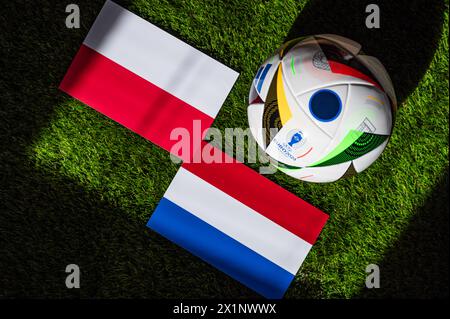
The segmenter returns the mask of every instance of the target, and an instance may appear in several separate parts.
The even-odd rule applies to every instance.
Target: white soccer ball
[[[386,146],[393,128],[393,116],[396,109],[396,98],[390,78],[384,67],[376,58],[364,54],[358,43],[336,35],[318,35],[293,40],[286,43],[260,67],[254,79],[250,90],[248,112],[249,125],[253,136],[259,145],[273,161],[273,165],[290,176],[309,182],[330,182],[362,171],[372,164],[380,155]]]

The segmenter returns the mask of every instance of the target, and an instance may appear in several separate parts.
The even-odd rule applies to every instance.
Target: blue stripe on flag
[[[260,92],[265,78],[272,64],[267,64],[262,73],[260,77],[258,82],[257,91]]]
[[[281,299],[292,280],[294,275],[235,240],[187,211],[166,198],[162,198],[158,206],[146,226],[151,228],[170,240],[184,248],[267,298]]]

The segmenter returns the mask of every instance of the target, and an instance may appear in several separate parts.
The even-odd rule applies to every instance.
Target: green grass
[[[57,90],[57,86],[103,2],[80,2],[83,26],[80,30],[64,29],[64,6],[44,2],[36,8],[21,4],[8,4],[4,9],[8,16],[21,16],[16,22],[8,22],[9,31],[18,26],[22,31],[18,36],[6,31],[2,36],[1,121],[2,148],[0,162],[2,174],[0,229],[0,296],[65,297],[255,297],[253,292],[145,228],[145,224],[177,170],[166,152]],[[328,184],[309,184],[292,179],[280,172],[267,177],[331,215],[329,221],[287,293],[288,298],[335,298],[397,296],[431,297],[448,295],[448,207],[446,191],[448,187],[448,0],[442,5],[431,2],[425,11],[418,1],[402,2],[409,7],[402,21],[382,0],[382,13],[391,20],[384,20],[380,31],[364,29],[362,1],[352,9],[336,0],[334,14],[321,9],[325,1],[221,1],[205,3],[201,1],[164,1],[136,0],[122,3],[131,10],[237,70],[241,75],[222,108],[213,126],[223,130],[227,127],[247,127],[246,111],[248,90],[253,76],[260,63],[287,38],[296,34],[334,32],[349,36],[362,43],[365,50],[379,57],[391,73],[401,103],[397,116],[393,136],[381,158],[360,175]],[[64,286],[64,267],[70,263],[79,263],[82,273],[82,290],[69,292]],[[365,269],[369,263],[380,264],[382,288],[377,291],[364,289]],[[414,16],[411,27],[405,28],[404,21]],[[422,16],[432,12],[437,18],[427,20]],[[0,26],[7,25],[3,17]]]

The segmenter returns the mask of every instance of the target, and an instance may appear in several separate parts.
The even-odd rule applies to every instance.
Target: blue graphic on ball
[[[294,134],[291,138],[290,142],[287,144],[292,147],[295,144],[301,141],[302,140],[302,136],[301,133],[298,132]]]

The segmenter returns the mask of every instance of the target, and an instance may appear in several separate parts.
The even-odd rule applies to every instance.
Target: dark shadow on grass
[[[356,0],[352,1],[342,0],[311,0],[298,16],[284,41],[307,35],[331,33],[347,37],[360,43],[365,54],[377,57],[386,68],[393,82],[399,107],[416,88],[428,69],[437,48],[442,31],[445,6],[444,1],[436,0],[391,1],[387,0],[373,1]],[[381,288],[371,290],[363,288],[357,298],[418,298],[449,297],[448,280],[449,223],[448,188],[448,170],[425,204],[413,217],[410,225],[380,263],[381,279]],[[365,25],[366,14],[365,9],[369,3],[379,4],[381,12],[381,29],[368,29]]]
[[[65,11],[66,3],[54,1],[41,1],[38,5],[24,0],[5,3],[2,8],[3,13],[0,22],[0,43],[3,51],[0,57],[1,68],[0,81],[2,98],[0,122],[0,127],[2,138],[2,155],[13,149],[19,153],[34,140],[42,127],[46,127],[55,107],[67,100],[67,95],[61,93],[58,86],[94,20],[103,5],[103,0],[90,1],[82,0],[77,2],[81,12],[81,29],[68,29],[65,25],[66,14]]]
[[[344,36],[361,44],[363,52],[378,58],[386,68],[393,82],[397,97],[399,106],[417,86],[429,66],[439,41],[443,25],[444,1],[438,0],[401,0],[397,1],[385,0],[374,1],[356,0],[311,0],[302,11],[294,23],[285,40],[293,39],[301,36],[330,33]],[[368,29],[365,25],[365,20],[368,14],[364,10],[369,3],[374,3],[380,6],[380,29]]]
[[[101,200],[101,194],[89,193],[72,181],[35,170],[27,157],[26,150],[43,127],[47,127],[54,108],[68,99],[57,87],[87,32],[103,4],[103,0],[99,1],[80,0],[82,29],[65,29],[65,3],[46,1],[35,4],[24,0],[4,3],[0,20],[1,69],[0,78],[1,103],[0,114],[0,297],[7,297],[167,297],[256,297],[253,292],[176,246],[145,228],[145,221],[129,219],[125,211]],[[364,32],[358,37],[354,27],[337,24],[356,19],[339,15],[339,2],[333,1],[331,7],[321,12],[328,1],[313,1],[295,24],[306,34],[332,32],[347,36],[363,44],[365,51],[380,58],[390,72],[396,87],[405,85],[402,100],[414,87],[407,84],[417,82],[425,70],[433,51],[433,41],[413,42],[405,49],[413,51],[411,56],[398,45],[384,47],[364,37]],[[68,290],[65,286],[65,265],[76,262],[81,268],[81,290]],[[440,18],[433,14],[424,18],[419,11],[418,16],[437,28]],[[439,33],[433,28],[422,30],[420,22],[416,28],[437,38]],[[345,11],[355,11],[353,1],[351,8],[346,1]],[[374,36],[382,43],[389,45],[381,36]],[[433,2],[424,10],[425,14],[433,8]],[[320,24],[313,18],[325,17]],[[116,1],[126,6],[128,1]],[[410,34],[406,27],[402,34]],[[382,24],[387,19],[382,13]],[[326,19],[337,19],[334,24]],[[388,40],[389,32],[383,31]],[[342,28],[348,28],[347,32],[341,32]],[[402,75],[406,80],[402,84]],[[310,288],[315,290],[313,282]]]
[[[0,297],[60,298],[148,298],[247,297],[257,297],[251,291],[145,227],[145,221],[130,219],[125,211],[100,199],[100,194],[86,192],[84,188],[71,181],[57,175],[50,175],[18,165],[21,170],[3,182],[0,222]],[[72,263],[77,264],[81,271],[81,289],[67,289],[65,285],[65,266]]]
[[[132,220],[126,211],[102,200],[100,193],[90,193],[70,179],[37,170],[29,158],[27,151],[42,129],[49,125],[55,107],[67,101],[68,97],[59,91],[57,87],[104,2],[82,0],[75,2],[80,6],[82,28],[69,30],[65,26],[65,2],[42,1],[37,4],[27,1],[4,2],[0,19],[1,70],[0,77],[1,107],[0,112],[0,298],[30,297],[37,298],[106,298],[153,297],[157,298],[208,297],[257,297],[253,292],[187,252],[147,229],[143,220]],[[65,266],[72,263],[79,264],[81,271],[81,289],[67,289],[65,285]],[[116,1],[126,7],[129,1]]]
[[[375,289],[362,288],[357,298],[449,298],[449,212],[449,176],[447,170],[424,205],[419,209],[412,219],[407,229],[384,257],[379,265],[380,271],[380,289]]]

